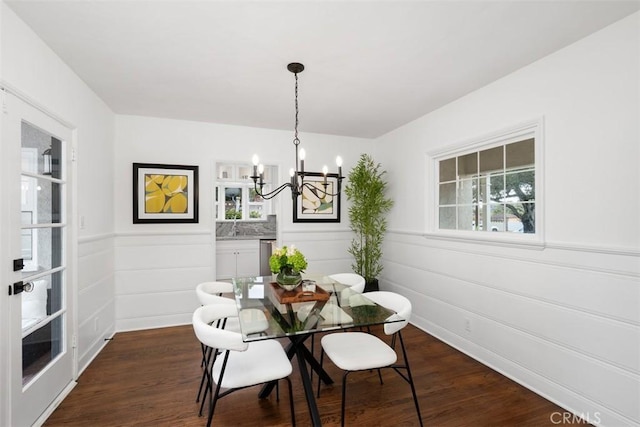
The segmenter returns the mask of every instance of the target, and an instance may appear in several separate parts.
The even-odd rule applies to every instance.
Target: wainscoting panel
[[[303,252],[309,264],[306,272],[312,274],[330,274],[340,272],[351,272],[352,257],[347,251],[351,241],[352,233],[349,229],[339,228],[337,229],[329,229],[314,231],[299,231],[287,229],[282,232],[281,245],[288,245],[293,244]]]
[[[77,300],[78,308],[78,334],[77,338],[78,372],[82,372],[105,344],[105,339],[113,335],[115,328],[114,284],[115,278],[114,273],[114,236],[109,234],[79,239],[78,250],[78,296]]]
[[[381,280],[381,288],[399,292],[411,298],[413,305],[413,323],[506,375],[576,413],[598,413],[604,425],[631,425],[640,423],[640,411],[637,404],[640,399],[640,285],[638,270],[638,255],[631,251],[571,247],[559,244],[537,249],[491,246],[426,238],[418,234],[391,232],[385,242],[385,267]]]
[[[211,233],[207,231],[202,232],[168,233],[151,234],[147,233],[130,233],[118,235],[116,242],[116,331],[144,329],[190,323],[193,311],[198,305],[194,289],[198,283],[211,280],[215,277],[213,268],[215,252]]]

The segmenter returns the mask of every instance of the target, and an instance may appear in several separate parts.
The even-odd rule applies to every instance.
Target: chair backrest
[[[233,293],[233,284],[226,282],[219,282],[213,281],[211,282],[205,282],[199,283],[196,287],[196,293],[200,304],[204,305],[221,303],[226,304],[235,305],[234,299],[219,296],[219,294],[226,293]]]
[[[209,347],[224,350],[245,351],[248,347],[248,343],[242,341],[242,336],[240,333],[218,328],[212,324],[220,319],[238,316],[236,306],[215,304],[202,306],[196,309],[193,314],[192,320],[194,331],[199,341]]]
[[[389,317],[392,318],[399,318],[404,319],[404,321],[384,324],[384,332],[388,335],[392,335],[406,326],[410,318],[412,311],[412,306],[409,299],[397,293],[386,291],[375,291],[364,294],[367,298],[380,305],[397,313]]]
[[[350,286],[352,290],[359,293],[363,292],[365,287],[366,281],[363,277],[355,273],[338,273],[330,275],[329,274],[329,278],[345,285]]]

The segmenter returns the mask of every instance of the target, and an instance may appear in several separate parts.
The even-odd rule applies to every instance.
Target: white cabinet
[[[247,277],[259,275],[259,240],[225,240],[216,242],[216,277],[218,280],[223,279],[229,279],[233,277]]]

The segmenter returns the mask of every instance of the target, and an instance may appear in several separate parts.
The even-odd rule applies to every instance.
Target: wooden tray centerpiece
[[[330,299],[330,294],[319,286],[316,285],[315,292],[307,291],[303,291],[303,284],[298,285],[294,290],[288,291],[282,288],[275,282],[270,283],[272,293],[276,298],[279,303],[284,304],[317,301],[326,301]]]

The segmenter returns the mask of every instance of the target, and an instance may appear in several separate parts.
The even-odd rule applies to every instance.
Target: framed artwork
[[[171,165],[140,163],[133,163],[133,223],[198,223],[198,166]]]
[[[299,197],[294,198],[293,203],[293,222],[340,222],[340,195],[331,196],[339,191],[339,185],[338,174],[328,174],[326,179],[327,185],[325,190],[324,181],[324,174],[320,173],[305,172],[304,185],[302,193]]]

